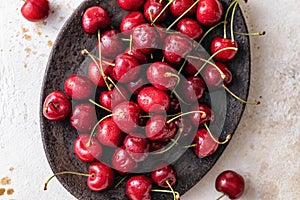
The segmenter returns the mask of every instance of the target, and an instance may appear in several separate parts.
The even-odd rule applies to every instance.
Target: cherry
[[[131,55],[135,57],[140,63],[140,64],[144,64],[148,63],[148,57],[138,49],[134,47],[131,48],[131,50],[129,46],[125,51],[124,53],[130,54]]]
[[[146,78],[144,77],[139,77],[139,78],[135,80],[130,82],[127,84],[127,88],[130,93],[131,94],[138,95],[138,93],[142,90],[143,86],[147,84]]]
[[[168,141],[175,136],[176,132],[177,132],[177,128],[174,122],[166,123],[166,119],[164,116],[160,115],[155,115],[148,120],[146,126],[146,134],[149,139],[153,141],[159,141],[164,142]]]
[[[21,9],[21,13],[23,16],[25,18],[30,21],[35,22],[40,21],[48,17],[50,10],[49,0],[26,0]]]
[[[131,133],[131,134],[126,136],[123,143],[124,147],[127,152],[131,157],[134,161],[139,162],[143,161],[147,158],[149,153],[150,143],[148,139],[143,137],[141,134]]]
[[[155,27],[160,36],[160,40],[163,41],[164,41],[168,34],[168,32],[167,34],[165,28],[161,25],[157,24],[156,26],[155,24]]]
[[[99,96],[99,101],[101,105],[110,110],[112,110],[113,107],[129,99],[129,96],[127,92],[122,86],[118,85],[117,88],[115,88],[111,90],[106,90],[101,92]]]
[[[196,2],[193,0],[174,0],[170,6],[170,12],[174,17],[178,17],[180,16]],[[195,13],[196,11],[196,7],[194,7],[184,16],[189,16]]]
[[[241,175],[234,171],[230,170],[226,170],[219,174],[215,182],[215,187],[217,191],[224,193],[219,199],[220,199],[225,195],[226,195],[231,199],[237,199],[241,197],[244,191],[245,187],[245,183],[244,179]]]
[[[215,64],[218,68],[215,67],[211,65],[210,64],[205,67],[204,71],[204,75],[203,75],[205,82],[208,86],[209,87],[222,87],[223,84],[227,85],[231,83],[232,79],[232,74],[225,64],[224,64],[220,62],[216,62]],[[225,78],[223,79],[219,70],[225,75]]]
[[[151,197],[150,193],[152,188],[152,182],[150,178],[144,175],[137,175],[137,176],[130,177],[126,183],[126,193],[127,197],[131,200],[151,200]]]
[[[144,5],[144,15],[146,19],[150,22],[158,22],[156,23],[162,22],[166,20],[168,16],[168,10],[164,9],[166,5],[166,0],[146,0],[146,1]]]
[[[198,105],[194,105],[191,110],[196,111],[201,111],[204,113],[199,112],[195,112],[189,115],[191,122],[197,127],[206,122],[213,121],[214,117],[213,111],[212,111],[210,107],[203,103],[199,103]],[[205,113],[205,115],[202,114]]]
[[[181,138],[179,139],[184,140],[184,143],[189,142],[187,141],[191,141],[188,139],[193,139],[189,136],[193,136],[194,132],[192,132],[194,128],[193,127],[191,122],[188,117],[182,117],[177,119],[174,121],[175,125],[179,128],[178,129],[182,128],[183,130],[182,135],[181,133]]]
[[[89,176],[87,182],[88,187],[93,191],[102,191],[108,189],[113,184],[114,178],[114,171],[109,167],[103,163],[99,162],[93,162],[89,167],[89,174],[93,174],[93,176]]]
[[[90,34],[94,34],[100,28],[104,29],[110,25],[111,21],[109,16],[107,12],[102,7],[98,6],[94,6],[89,8],[84,12],[84,13],[82,17],[82,23],[83,29],[86,33]]]
[[[142,13],[138,11],[134,11],[127,14],[122,20],[120,25],[120,29],[123,34],[128,35],[130,34],[134,27],[138,26],[138,25],[146,23],[146,22]]]
[[[114,107],[112,112],[113,116],[113,120],[121,130],[127,133],[133,132],[138,126],[139,117],[140,113],[140,109],[138,105],[136,103],[129,101],[130,102],[126,101],[119,104]]]
[[[98,59],[97,63],[93,62],[89,65],[88,72],[89,77],[90,79],[94,84],[95,85],[101,88],[107,87],[106,86],[106,85],[100,70],[100,62]],[[114,62],[111,60],[103,60],[102,63],[102,67],[105,75],[106,75],[110,74],[113,68],[114,67],[110,64],[108,64]]]
[[[150,83],[155,87],[160,90],[171,90],[175,88],[180,80],[179,81],[179,76],[177,75],[177,71],[168,64],[164,62],[156,62],[152,64],[151,64],[147,70],[147,77]]]
[[[132,11],[137,10],[142,7],[143,3],[144,5],[145,0],[119,0],[117,1],[119,6],[124,10]]]
[[[74,152],[77,157],[83,162],[91,162],[95,161],[101,157],[102,153],[102,147],[99,143],[95,138],[92,138],[90,142],[89,141],[90,135],[88,134],[81,134],[75,139],[74,146]],[[89,146],[88,144],[89,142]]]
[[[232,39],[225,38],[219,37],[218,36],[214,38],[211,43],[211,53],[214,54],[219,51],[225,48],[231,47],[236,48],[238,48],[238,45],[236,41],[232,41]],[[214,56],[215,59],[220,61],[227,62],[233,59],[235,56],[237,52],[238,51],[229,49],[218,53]]]
[[[162,163],[161,162],[160,167],[158,167],[154,170],[151,173],[151,177],[154,183],[155,183],[159,186],[165,188],[169,188],[170,186],[174,186],[177,180],[177,174],[173,166],[172,165],[168,165],[164,163]]]
[[[186,81],[182,81],[180,87],[180,95],[181,95],[183,100],[187,102],[194,102],[201,98],[202,97],[206,87],[206,85],[202,78],[201,78],[197,76],[192,76],[194,77],[188,77]]]
[[[79,104],[74,107],[71,114],[70,119],[70,123],[73,128],[80,132],[89,132],[93,127],[96,124],[97,120],[95,111],[95,107],[93,105],[86,103],[84,104]]]
[[[164,149],[163,148],[167,145],[166,144],[165,142],[155,141],[151,141],[150,143],[150,147],[149,151],[152,152],[154,152],[160,150],[160,151]]]
[[[168,94],[154,87],[150,86],[147,87],[143,88],[139,93],[137,99],[138,104],[142,110],[143,110],[148,113],[154,112],[155,113],[166,113],[170,106],[170,98]]]
[[[203,35],[204,32],[200,24],[196,21],[192,19],[188,18],[183,18],[178,22],[176,26],[176,30],[180,32],[185,35],[186,35],[190,38],[194,40],[196,40],[200,39]]]
[[[186,74],[188,76],[192,76],[196,74],[200,68],[202,65],[203,67],[204,61],[201,59],[205,59],[206,57],[205,53],[202,51],[194,51],[190,53],[186,60],[187,60],[187,62],[183,69],[184,74]]]
[[[195,136],[194,142],[195,142],[194,152],[197,156],[201,158],[206,157],[211,155],[216,151],[218,147],[218,143],[217,143],[213,140],[209,134],[207,129],[203,128],[200,128],[197,132]]]
[[[117,147],[121,145],[123,140],[123,134],[115,122],[114,122],[112,118],[109,118],[105,119],[99,124],[97,129],[96,132],[96,136],[100,143],[106,146],[113,147]]]
[[[64,85],[64,89],[68,96],[73,99],[76,100],[85,100],[89,98],[93,95],[94,90],[93,83],[86,77],[80,75],[74,74],[75,75],[71,75],[65,82]]]
[[[66,118],[69,114],[71,110],[71,104],[69,100],[65,94],[59,91],[55,91],[51,93],[45,98],[43,105],[43,114],[48,120],[59,121],[66,119]]]
[[[134,171],[138,166],[136,162],[135,162],[124,148],[125,147],[119,147],[114,153],[112,157],[112,164],[115,169],[121,174],[125,174],[129,172],[134,172]]]
[[[196,11],[197,19],[201,24],[209,26],[215,25],[217,23],[221,20],[223,13],[223,7],[220,1],[221,0],[201,0],[203,1],[199,1],[198,6]]]

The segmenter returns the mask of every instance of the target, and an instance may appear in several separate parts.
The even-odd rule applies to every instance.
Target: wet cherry
[[[89,134],[81,134],[75,139],[74,146],[74,152],[77,157],[83,162],[91,162],[95,161],[101,157],[102,153],[102,147],[99,143],[96,138],[92,138],[89,144],[88,146],[88,144],[90,136]]]
[[[99,98],[99,103],[106,108],[110,110],[112,110],[113,107],[129,99],[129,96],[127,92],[123,87],[118,84],[118,88],[114,88],[111,90],[105,90],[100,93]]]
[[[104,119],[99,125],[96,131],[96,136],[100,143],[106,146],[113,147],[117,147],[121,145],[123,140],[123,134],[111,117],[106,119]]]
[[[200,128],[197,132],[195,136],[194,141],[196,146],[194,148],[194,152],[197,156],[201,158],[209,156],[213,154],[217,149],[219,145],[213,140],[209,134],[207,129],[204,128]]]
[[[21,9],[21,13],[23,16],[25,18],[30,21],[35,22],[40,21],[48,17],[50,10],[50,5],[48,0],[26,0]]]
[[[137,10],[142,7],[143,3],[144,5],[145,0],[119,0],[117,1],[119,6],[124,10],[132,11]]]
[[[222,87],[223,84],[227,85],[231,83],[232,79],[232,74],[225,64],[224,64],[220,62],[216,62],[215,65],[219,68],[219,70],[216,67],[213,66],[209,64],[205,67],[203,76],[206,84],[209,86],[207,87]],[[224,75],[225,75],[225,78],[223,79],[220,72],[220,69]]]
[[[134,27],[138,26],[138,25],[146,23],[146,22],[142,13],[138,11],[134,11],[129,13],[122,19],[120,26],[120,29],[123,34],[128,35],[130,34]]]
[[[238,51],[232,49],[225,50],[221,52],[217,53],[217,52],[225,48],[231,47],[234,48],[238,48],[238,45],[236,41],[228,38],[225,38],[219,37],[218,36],[214,38],[211,43],[211,53],[213,54],[218,53],[214,56],[215,59],[223,62],[227,62],[233,59]]]
[[[180,16],[196,2],[193,0],[174,0],[170,6],[170,12],[174,17],[178,17]],[[195,6],[184,16],[189,16],[195,13],[196,9],[196,6]]]
[[[151,177],[154,183],[161,187],[165,188],[169,188],[169,185],[172,186],[174,186],[177,180],[177,174],[174,167],[172,165],[168,165],[164,163],[161,163],[156,169],[151,172]],[[169,184],[168,186],[167,181]]]
[[[201,78],[197,76],[191,76],[193,77],[188,77],[186,81],[182,81],[180,85],[180,94],[183,100],[184,100],[187,102],[194,102],[201,98],[206,88],[206,85],[202,78]]]
[[[124,53],[126,53],[135,57],[140,63],[140,64],[144,64],[148,63],[148,56],[146,55],[138,49],[134,47],[131,48],[131,50],[129,46],[125,51]]]
[[[201,24],[209,26],[215,25],[217,23],[221,20],[223,13],[223,8],[221,3],[220,0],[201,0],[203,1],[199,1],[198,6],[196,11],[197,19]]]
[[[110,25],[111,21],[109,16],[106,10],[99,6],[94,6],[89,8],[84,12],[84,13],[82,17],[82,26],[84,31],[89,34],[93,34],[96,33],[99,28],[105,29],[106,27]]]
[[[180,32],[185,35],[194,40],[197,40],[201,38],[204,32],[200,24],[196,21],[192,19],[188,18],[183,18],[178,22],[176,26],[176,30]]]
[[[64,89],[68,96],[73,99],[76,100],[85,100],[90,98],[93,94],[94,90],[93,83],[86,77],[77,74],[73,74],[75,75],[71,75],[65,82],[64,85]]]
[[[109,167],[103,163],[99,162],[93,162],[89,167],[89,174],[91,174],[94,176],[89,176],[87,182],[88,187],[93,191],[97,191],[97,192],[105,190],[109,188],[113,184],[114,178],[114,171]]]
[[[162,22],[166,20],[168,16],[168,9],[163,10],[166,5],[166,0],[146,0],[145,4],[144,5],[144,15],[146,19],[150,22],[153,22],[156,18],[156,23],[158,23]],[[158,18],[156,17],[159,15],[160,15]]]
[[[199,103],[198,105],[194,105],[191,110],[194,111],[201,111],[205,113],[205,116],[204,114],[199,112],[195,113],[189,115],[190,119],[194,126],[198,127],[199,126],[206,122],[213,121],[214,117],[213,111],[212,111],[210,107],[203,103]]]
[[[152,188],[152,182],[150,178],[144,175],[137,175],[137,176],[130,177],[126,183],[126,193],[127,197],[131,200],[151,200],[151,197],[150,193]]]
[[[96,115],[95,108],[93,105],[86,103],[82,104],[79,104],[74,107],[71,114],[70,119],[70,123],[73,128],[80,132],[88,132],[93,128],[97,121]]]
[[[106,85],[104,81],[103,77],[99,69],[100,67],[100,61],[97,61],[97,63],[93,62],[89,65],[88,72],[89,77],[90,79],[94,84],[95,85],[99,87],[104,88],[106,87]],[[105,75],[109,75],[111,72],[113,68],[114,67],[110,64],[108,64],[113,62],[114,61],[110,60],[107,59],[102,61],[102,67]]]
[[[124,148],[125,147],[119,147],[114,153],[112,157],[112,166],[121,174],[125,174],[129,172],[134,172],[134,171],[138,166],[137,164],[131,157]]]
[[[123,143],[124,148],[134,161],[139,162],[144,161],[147,157],[149,153],[150,143],[150,141],[142,135],[141,134],[131,133],[131,134],[126,136]]]

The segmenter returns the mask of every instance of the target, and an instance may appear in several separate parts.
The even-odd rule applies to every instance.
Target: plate
[[[42,112],[43,101],[49,93],[55,90],[63,91],[63,84],[67,77],[74,73],[86,73],[80,68],[86,61],[86,56],[81,55],[81,49],[93,49],[97,39],[95,34],[91,36],[84,33],[81,26],[81,17],[84,11],[88,8],[95,5],[99,5],[106,9],[112,18],[112,22],[113,26],[117,27],[125,13],[127,12],[120,10],[115,0],[111,1],[98,0],[89,0],[82,3],[74,12],[63,26],[55,42],[47,64],[41,92],[40,105],[40,125],[45,154],[54,173],[65,171],[88,172],[88,164],[83,163],[76,158],[73,149],[73,142],[77,136],[77,132],[71,128],[68,121],[56,122],[50,121],[43,117]],[[199,182],[214,165],[225,149],[228,143],[224,145],[220,145],[216,152],[211,156],[201,159],[195,156],[193,152],[189,148],[174,164],[176,170],[178,175],[178,181],[174,188],[177,191],[182,195]],[[249,37],[236,35],[236,39],[239,45],[239,50],[234,60],[229,63],[229,67],[233,75],[233,81],[230,87],[232,91],[243,99],[247,99],[250,81],[250,52]],[[122,200],[126,199],[124,182],[116,189],[113,188],[103,192],[91,192],[86,185],[86,177],[82,177],[71,175],[65,175],[57,177],[61,184],[73,195],[79,199],[87,199],[92,200],[96,199],[107,200]],[[245,105],[227,94],[226,116],[221,134],[221,140],[225,138],[227,133],[234,133],[242,116]],[[235,32],[247,32],[247,26],[241,10],[238,5],[235,16]],[[220,26],[204,40],[203,47],[209,50],[209,43],[214,35],[222,35],[224,26]],[[152,200],[171,199],[170,194],[152,193]],[[225,0],[221,2],[226,10],[230,1]],[[116,178],[116,182],[122,178],[120,176]]]

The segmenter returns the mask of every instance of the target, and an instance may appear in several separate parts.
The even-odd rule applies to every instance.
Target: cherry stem
[[[200,0],[195,1],[184,13],[183,13],[166,29],[167,31],[171,29],[177,22],[191,10]]]
[[[47,186],[48,184],[54,177],[62,175],[69,174],[88,177],[93,177],[96,175],[92,174],[88,174],[75,172],[67,171],[63,171],[65,172],[60,172],[53,175],[45,182],[44,186],[44,190],[47,190]]]
[[[129,54],[132,54],[132,49],[133,43],[132,34],[130,34],[130,39],[129,50]]]
[[[222,79],[224,80],[226,77],[226,76],[220,68],[214,63],[201,58],[200,59],[200,60],[205,62],[208,61],[206,62],[214,67],[218,70],[220,74]]]
[[[181,74],[181,70],[182,71],[184,67],[187,62],[187,59],[185,59],[178,72],[178,75]]]
[[[170,181],[166,180],[166,183],[172,192],[173,194],[174,200],[175,200],[180,198],[179,193],[176,194],[169,182]],[[177,195],[178,195],[178,196],[177,197]]]
[[[106,110],[107,112],[111,112],[113,111],[97,103],[91,99],[89,99],[89,102],[93,104],[102,109]]]
[[[151,192],[166,193],[170,193],[174,194],[175,192],[174,200],[179,200],[180,199],[180,195],[179,192],[172,190],[174,191],[168,190],[164,190],[156,189],[152,189]]]
[[[107,77],[107,78],[113,85],[121,95],[124,100],[126,101],[127,99],[126,98],[119,88],[110,77]]]
[[[228,50],[232,50],[236,51],[239,49],[235,47],[225,47],[227,48],[223,48],[214,53],[211,57],[209,57],[197,72],[194,76],[198,76],[198,75],[203,69],[209,61],[213,59],[216,55],[224,51]]]
[[[184,146],[182,147],[184,148],[189,148],[196,147],[198,145],[196,144],[190,144],[192,145]]]
[[[222,87],[236,99],[246,104],[255,105],[259,105],[260,103],[260,101],[256,101],[256,100],[253,102],[249,102],[245,100],[242,99],[236,95],[227,87],[223,84]]]
[[[233,43],[234,41],[234,36],[233,25],[234,17],[237,5],[238,5],[238,0],[236,0],[236,3],[234,5],[231,18],[231,26],[230,24],[231,32],[231,39]]]
[[[226,144],[231,138],[231,134],[228,134],[226,137],[225,141],[221,142],[215,139],[215,137],[214,137],[206,123],[204,123],[204,125],[210,136],[213,141],[218,144],[223,145],[221,144]]]
[[[114,187],[114,189],[117,189],[119,185],[123,182],[124,182],[127,177],[128,176],[124,176]]]
[[[91,58],[95,58],[92,60],[99,60],[100,62],[99,58],[96,57],[96,56],[89,52],[89,55],[86,49],[85,49],[81,51],[83,52],[82,53],[83,55],[88,54]],[[115,66],[115,64],[104,60],[101,61],[106,64],[111,66]]]
[[[180,82],[180,78],[178,74],[175,74],[170,72],[166,72],[164,75],[164,77],[176,77],[177,78],[177,82],[175,86],[172,91],[172,93],[173,93],[175,89],[176,89]]]
[[[152,21],[151,25],[155,25],[154,24],[163,13],[169,6],[172,2],[173,3],[174,0],[169,0],[169,1],[159,14],[158,14],[154,20],[153,19],[153,22],[151,18],[151,23]],[[162,0],[159,2],[161,3],[162,1]]]
[[[221,196],[216,199],[216,200],[220,200],[221,199],[226,196],[224,195],[226,194],[222,194]]]
[[[130,42],[130,39],[126,38],[121,38],[121,40],[126,42]]]
[[[208,28],[208,32],[207,30],[206,32],[202,37],[198,43],[198,47],[197,48],[199,47],[202,42],[209,33],[220,25],[224,23],[225,28],[226,26],[227,23],[229,23],[225,20],[226,21],[222,21],[215,25],[209,29]]]
[[[234,0],[229,6],[226,11],[225,18],[225,20],[227,20],[229,13],[229,12],[232,7],[238,0]],[[226,24],[228,23],[224,24],[224,36],[225,40],[227,38],[227,34],[226,27],[227,29]]]
[[[151,25],[153,22],[153,11],[151,10],[149,10],[149,14],[150,20],[152,22]]]
[[[264,31],[260,31],[262,32],[248,33],[234,32],[235,34],[245,36],[261,36],[266,34],[266,32]]]
[[[201,117],[205,118],[206,117],[206,113],[203,111],[197,110],[199,111],[189,111],[191,112],[182,113],[171,119],[166,122],[168,124],[177,119],[178,118],[179,118],[186,115],[197,113],[201,113],[203,115]]]
[[[172,91],[172,94],[176,94],[175,95],[178,99],[180,101],[186,105],[190,105],[190,104],[184,101],[176,91]]]

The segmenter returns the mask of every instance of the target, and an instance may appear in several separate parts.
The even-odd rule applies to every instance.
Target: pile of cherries
[[[116,172],[125,177],[130,176],[126,183],[126,194],[130,200],[151,200],[151,192],[164,192],[172,194],[174,199],[179,199],[181,195],[172,188],[177,182],[176,170],[173,165],[167,162],[159,162],[152,166],[150,177],[144,174],[134,175],[147,160],[157,156],[162,155],[173,149],[184,149],[193,148],[195,154],[201,158],[212,155],[220,145],[230,140],[230,133],[222,143],[209,129],[208,124],[214,120],[214,112],[208,104],[203,103],[203,99],[209,88],[218,89],[224,89],[234,97],[244,103],[257,104],[259,102],[247,102],[241,99],[231,92],[226,86],[232,82],[232,75],[225,63],[233,59],[238,51],[238,43],[234,40],[233,27],[234,14],[238,1],[234,0],[225,12],[219,0],[118,0],[119,7],[129,12],[122,20],[119,29],[112,28],[110,16],[106,10],[99,6],[90,7],[83,13],[82,20],[83,30],[88,34],[98,34],[98,40],[95,47],[98,52],[97,56],[85,49],[81,53],[89,56],[92,61],[88,67],[86,76],[75,74],[66,79],[64,85],[64,92],[56,91],[49,94],[44,101],[43,114],[47,119],[55,121],[69,120],[71,126],[80,133],[74,142],[74,152],[80,161],[90,163],[89,172],[85,174],[74,172],[61,172],[52,176],[45,185],[55,176],[63,174],[76,174],[88,177],[87,184],[92,191],[103,191],[113,186]],[[244,181],[242,177],[233,171],[226,171],[219,176],[216,183],[216,188],[233,199],[239,198],[242,194],[244,189]],[[215,37],[211,42],[211,55],[206,54],[201,47],[201,43],[208,33],[219,25],[224,25],[224,37]],[[231,38],[226,37],[226,28],[231,10]],[[100,159],[109,150],[114,152],[107,163]],[[152,189],[153,183],[160,187],[166,189]],[[75,103],[72,109],[71,100]],[[171,23],[169,19],[175,19]]]

